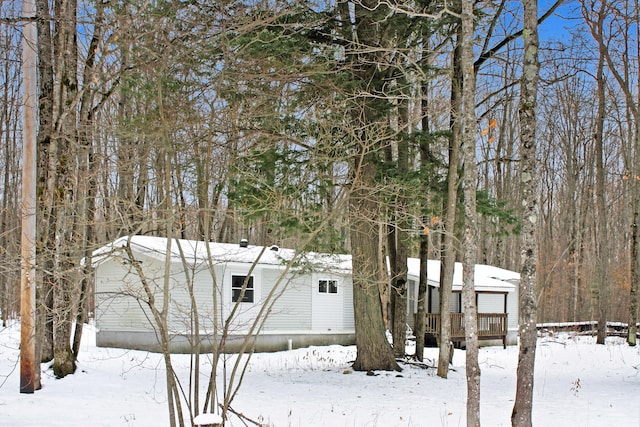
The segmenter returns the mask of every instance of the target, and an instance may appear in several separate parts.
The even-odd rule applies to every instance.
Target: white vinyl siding
[[[499,293],[477,293],[477,309],[478,313],[504,313],[505,305],[505,294]]]
[[[513,291],[509,292],[507,301],[508,321],[508,329],[513,331],[517,331],[518,327],[518,321],[519,321],[517,313],[518,313],[518,283],[514,282],[515,287]]]
[[[96,287],[97,291],[95,296],[96,304],[96,323],[99,328],[106,331],[149,331],[153,329],[149,320],[153,318],[146,302],[147,296],[138,283],[138,276],[129,272],[129,266],[121,264],[115,261],[107,261],[101,266],[100,274],[96,276]],[[155,281],[149,280],[150,286],[155,287]],[[161,295],[157,295],[158,301],[162,302]]]
[[[214,301],[214,295],[218,305],[218,313],[220,313],[220,309],[222,302],[222,277],[221,268],[215,266],[213,274],[210,269],[203,265],[195,272],[193,292],[196,303],[200,326],[200,333],[210,333],[213,331]],[[184,304],[192,305],[189,300]],[[220,319],[218,319],[218,326],[221,325]],[[214,282],[217,286],[214,289]]]
[[[431,290],[431,313],[439,313],[440,311],[439,305],[440,303],[439,292],[439,288],[432,287]],[[429,305],[427,305],[426,310],[429,311]],[[429,290],[427,290],[427,297],[428,299]]]
[[[286,285],[286,290],[278,297],[266,321],[264,330],[283,330],[287,331],[298,330],[311,330],[311,287],[309,275],[288,275],[280,282],[279,289],[282,290]],[[282,274],[281,270],[265,270],[263,274],[264,283],[263,288],[265,293],[270,292],[272,287],[278,280]]]
[[[431,287],[431,313],[440,313],[440,289]],[[450,313],[460,313],[462,308],[460,298],[461,293],[457,292],[452,292],[450,299]],[[426,301],[425,308],[426,311],[429,312],[429,301]],[[429,298],[429,290],[427,290],[427,294],[424,298]],[[417,312],[417,304],[415,309]]]
[[[172,265],[172,269],[177,270],[176,272],[172,272],[170,313],[171,313],[170,331],[175,332],[190,332],[192,327],[192,316],[197,311],[199,324],[200,333],[210,333],[213,329],[213,311],[214,289],[213,290],[214,277],[209,269],[203,264],[197,266],[189,271],[188,276],[193,284],[188,284],[187,277],[183,271],[177,269],[182,265]],[[194,309],[189,287],[192,286],[193,297],[196,305]],[[217,272],[215,278],[217,283],[221,283],[217,269],[213,270]],[[221,295],[218,288],[216,297],[220,302]]]
[[[350,276],[346,277],[342,275],[342,279],[343,301],[343,330],[351,331],[355,330],[354,306],[353,305],[353,289],[352,280]]]
[[[462,313],[461,293],[457,292],[453,293],[451,297],[450,304],[450,309],[451,313]]]

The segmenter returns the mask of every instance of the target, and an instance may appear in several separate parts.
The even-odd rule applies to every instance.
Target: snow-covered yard
[[[403,372],[378,372],[373,376],[350,370],[350,363],[355,357],[355,347],[331,346],[255,355],[240,391],[232,406],[237,411],[273,426],[465,426],[465,390],[464,351],[456,350],[453,362],[454,369],[446,380],[437,377],[433,370],[405,364]],[[159,354],[108,348],[96,348],[94,330],[87,326],[77,374],[57,381],[48,370],[43,372],[43,388],[32,395],[19,394],[19,330],[16,326],[0,329],[0,426],[167,426],[163,362]],[[637,399],[640,392],[640,348],[630,348],[620,338],[609,338],[606,346],[596,346],[594,337],[578,337],[563,334],[539,339],[536,366],[534,426],[640,426],[640,406]],[[479,350],[482,375],[481,417],[483,426],[508,426],[514,397],[517,347],[490,347]],[[189,365],[189,356],[175,355],[173,362],[186,381]],[[425,357],[437,359],[437,349],[427,349]],[[229,425],[244,425],[236,419]]]

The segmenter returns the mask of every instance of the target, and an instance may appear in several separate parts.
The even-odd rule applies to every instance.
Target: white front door
[[[312,329],[315,331],[336,331],[344,329],[343,315],[344,307],[344,286],[339,277],[328,274],[312,274]]]

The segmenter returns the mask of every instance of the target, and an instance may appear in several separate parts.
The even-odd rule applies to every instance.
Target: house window
[[[337,294],[338,292],[337,280],[330,280],[322,279],[318,282],[319,284],[318,289],[320,293]]]
[[[254,291],[253,276],[248,277],[246,276],[232,275],[232,302],[243,302],[254,303]],[[245,284],[245,280],[247,282],[245,291],[243,296],[240,301],[240,297],[242,293],[242,289]]]

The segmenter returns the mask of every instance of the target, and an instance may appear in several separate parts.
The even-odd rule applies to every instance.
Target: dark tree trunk
[[[352,173],[352,187],[349,196],[349,216],[352,257],[355,327],[357,354],[354,370],[400,370],[386,337],[382,313],[380,289],[387,286],[382,280],[379,245],[380,201],[375,189],[379,151],[383,149],[380,132],[388,127],[388,118],[389,103],[380,101],[378,96],[384,93],[384,78],[377,65],[382,54],[381,43],[386,43],[384,19],[388,9],[375,1],[368,0],[355,5],[354,13],[356,34],[352,34],[350,24],[344,26],[345,34],[353,39],[352,65],[355,73],[356,101],[352,117],[359,130],[354,139]],[[345,9],[345,20],[350,20],[351,12]]]
[[[375,166],[372,159],[373,153],[362,153],[353,169],[358,172],[354,177],[353,188],[349,203],[350,215],[350,233],[352,245],[353,297],[355,321],[357,356],[353,366],[354,370],[399,370],[392,349],[387,340],[382,315],[382,308],[380,294],[380,266],[378,260],[378,231],[379,205],[373,197],[368,183],[372,183],[375,175]]]
[[[423,215],[422,222],[423,231],[420,237],[420,246],[419,250],[420,264],[420,273],[417,298],[417,309],[414,327],[414,333],[416,337],[416,351],[415,356],[417,360],[422,361],[424,356],[426,321],[425,317],[427,310],[427,273],[429,250],[429,218],[427,214],[428,210],[429,198],[427,193],[422,202]],[[430,130],[428,115],[428,110],[427,83],[425,82],[421,89],[423,95],[423,99],[421,103],[422,115],[422,132],[429,132]],[[421,167],[425,173],[427,172],[431,161],[430,145],[426,137],[420,145],[420,153]],[[423,186],[428,189],[428,184]]]
[[[406,353],[407,307],[407,294],[408,268],[407,264],[409,241],[409,231],[412,227],[409,215],[409,200],[403,188],[397,198],[396,207],[398,227],[396,231],[397,251],[395,291],[397,296],[395,301],[394,316],[394,353],[396,357],[404,357]],[[409,147],[408,140],[401,129],[398,141],[398,168],[399,176],[403,178],[409,176]],[[399,107],[399,120],[402,128],[407,122],[407,110],[406,101],[402,101]]]
[[[94,166],[94,158],[92,145],[93,139],[94,114],[93,107],[93,92],[89,90],[84,90],[81,97],[79,136],[78,169],[78,220],[75,228],[76,236],[76,259],[84,258],[85,264],[79,267],[79,295],[77,301],[77,309],[73,334],[72,351],[74,362],[78,359],[84,324],[87,320],[87,304],[92,285],[92,268],[91,264],[92,244],[94,237],[94,221],[96,185]],[[90,81],[93,72],[103,26],[104,9],[103,5],[97,5],[94,32],[87,50],[87,57],[85,63],[83,77],[84,82]]]
[[[54,95],[53,48],[51,30],[49,2],[45,0],[37,0],[36,5],[37,9],[39,96],[39,128],[37,140],[38,148],[38,189],[37,228],[38,240],[36,257],[39,268],[37,284],[37,328],[36,357],[43,362],[50,362],[53,358],[53,278],[52,273],[54,269],[53,259],[55,235],[53,219],[56,214],[55,201],[56,175],[52,168],[57,161],[57,142],[53,139],[54,107],[53,101]]]
[[[78,149],[78,124],[77,119],[78,73],[77,16],[77,2],[73,0],[59,0],[54,3],[55,18],[54,23],[54,128],[53,140],[58,146],[58,155],[54,165],[49,157],[49,174],[55,173],[57,181],[54,190],[55,213],[52,217],[49,226],[53,226],[55,234],[53,246],[54,261],[53,272],[53,299],[54,361],[52,368],[57,377],[63,377],[75,371],[74,357],[71,346],[72,325],[77,311],[77,297],[79,293],[79,275],[76,248],[85,243],[74,241],[78,219],[76,205],[78,201],[77,169],[76,165]]]
[[[407,307],[407,263],[409,239],[408,232],[411,225],[408,215],[408,199],[401,188],[390,208],[391,214],[391,222],[389,226],[388,242],[390,263],[390,284],[391,325],[394,354],[396,358],[403,358],[406,353]],[[408,175],[409,170],[408,161],[408,139],[403,135],[402,123],[406,123],[407,119],[406,106],[404,102],[400,102],[398,118],[401,125],[397,145],[397,166],[398,176],[402,178]],[[390,145],[387,149],[388,163],[393,163]]]
[[[631,169],[632,173],[631,185],[630,210],[632,218],[631,225],[630,272],[631,278],[629,304],[629,309],[628,332],[627,341],[630,346],[635,346],[637,342],[638,302],[638,287],[640,280],[640,267],[639,232],[638,221],[640,221],[640,127],[640,93],[637,93],[635,106],[632,110],[634,114],[635,122],[635,133],[634,143],[630,150]],[[636,40],[640,35],[640,27],[636,25]],[[640,11],[636,10],[636,23],[640,18]],[[636,53],[640,55],[640,44],[636,43],[637,49]],[[626,91],[628,98],[632,97],[628,90]],[[630,99],[629,104],[633,105]]]
[[[453,71],[451,91],[451,117],[450,122],[451,134],[449,144],[449,163],[447,173],[447,192],[444,223],[444,233],[442,241],[441,273],[440,277],[439,302],[440,322],[439,357],[437,375],[446,379],[451,358],[450,335],[451,325],[450,320],[452,287],[456,255],[455,239],[456,215],[458,196],[458,170],[460,166],[460,153],[461,137],[460,116],[462,112],[462,98],[461,94],[462,86],[461,51],[461,27],[458,26],[457,40],[453,60]]]
[[[640,204],[640,199],[638,196],[637,184],[634,184],[634,196],[635,206],[633,214],[631,254],[631,280],[629,304],[629,325],[627,341],[630,346],[635,346],[637,339],[638,307],[638,284],[640,281],[640,256],[638,248],[638,220],[639,222],[638,204]]]
[[[400,296],[397,291],[398,287],[398,263],[396,223],[397,218],[395,212],[391,212],[390,222],[387,226],[387,254],[389,261],[389,297],[388,326],[391,331],[393,348],[395,357],[402,357],[404,353],[399,354],[399,348],[396,344],[398,341],[398,333],[396,321],[396,310]],[[390,209],[393,211],[393,207]]]
[[[598,35],[599,54],[596,79],[597,79],[597,105],[596,128],[594,137],[596,164],[596,231],[597,246],[596,251],[596,272],[598,283],[598,323],[597,344],[604,344],[606,336],[606,321],[608,310],[609,296],[608,273],[608,255],[607,218],[605,197],[604,142],[604,125],[606,113],[605,84],[604,68],[605,64],[606,48],[603,41],[603,37],[606,1],[602,3],[598,16],[597,30]]]
[[[427,308],[427,291],[428,263],[429,237],[428,230],[426,227],[420,238],[420,248],[419,252],[420,262],[420,274],[417,298],[417,309],[414,329],[414,333],[416,337],[416,349],[415,356],[418,361],[423,361],[424,355],[426,325],[425,324]]]

